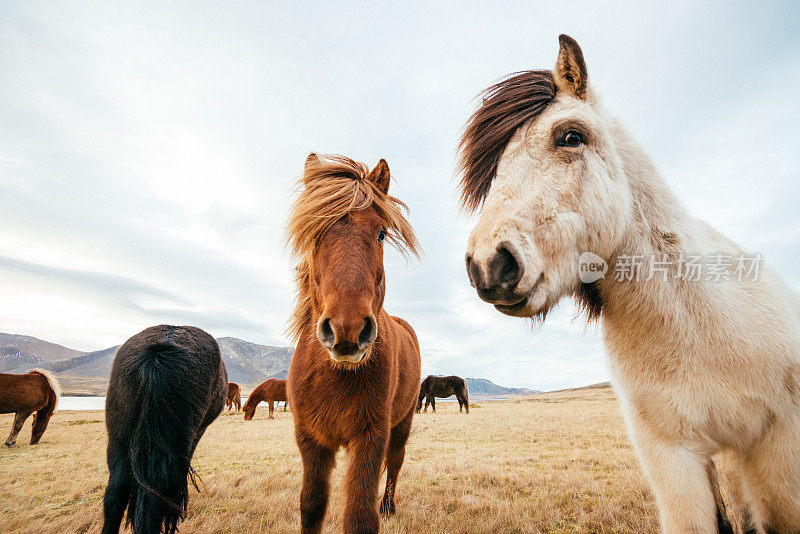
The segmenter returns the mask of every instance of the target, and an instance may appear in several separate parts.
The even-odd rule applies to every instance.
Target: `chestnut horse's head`
[[[518,72],[486,90],[484,100],[467,125],[460,146],[462,204],[471,212],[481,208],[480,219],[470,235],[466,258],[468,275],[480,298],[492,304],[503,314],[524,317],[542,317],[564,295],[575,294],[593,317],[599,315],[601,304],[597,288],[579,277],[579,261],[584,252],[608,262],[622,241],[634,210],[632,190],[626,172],[632,145],[615,122],[606,114],[589,85],[586,65],[580,48],[572,38],[562,34],[555,70]],[[649,165],[644,160],[635,165]]]
[[[242,409],[244,416],[244,421],[249,421],[253,418],[256,408],[260,401],[260,397],[256,398],[251,394],[248,399],[243,406]]]
[[[382,307],[385,294],[385,283],[383,263],[383,244],[387,241],[418,255],[418,243],[410,225],[400,212],[405,205],[388,194],[391,173],[385,160],[381,160],[371,172],[365,165],[341,156],[320,157],[312,153],[306,160],[300,194],[292,210],[287,231],[287,237],[294,255],[300,259],[297,270],[298,302],[292,317],[291,331],[298,339],[309,324],[314,324],[316,340],[339,366],[358,366],[369,358],[371,348],[378,334],[377,317]]]

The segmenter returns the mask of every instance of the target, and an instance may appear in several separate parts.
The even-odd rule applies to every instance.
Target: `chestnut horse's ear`
[[[304,168],[304,181],[305,181],[313,168],[321,164],[322,162],[321,158],[315,153],[311,152],[307,157],[305,161]]]
[[[588,84],[588,75],[585,63],[581,49],[576,41],[568,35],[563,34],[559,36],[560,48],[554,72],[554,79],[558,90],[563,91],[582,100],[586,100],[586,92]]]
[[[388,194],[388,192],[390,181],[390,172],[389,167],[385,159],[381,159],[369,175],[367,179],[375,183],[379,190],[381,190],[384,194]]]

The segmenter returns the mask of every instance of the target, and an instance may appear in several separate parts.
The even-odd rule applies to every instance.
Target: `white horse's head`
[[[623,163],[613,132],[615,125],[602,109],[588,84],[587,72],[581,49],[571,37],[561,35],[559,54],[554,71],[530,71],[514,74],[486,90],[482,106],[471,117],[460,146],[462,203],[469,210],[481,209],[480,220],[470,235],[466,260],[469,277],[479,296],[505,314],[523,317],[543,316],[564,295],[575,294],[583,298],[592,313],[599,313],[599,302],[592,302],[597,289],[580,281],[578,268],[579,258],[583,252],[591,252],[607,260],[617,247],[631,218],[633,202]]]

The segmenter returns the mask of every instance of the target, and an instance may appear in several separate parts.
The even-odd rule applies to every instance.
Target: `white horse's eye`
[[[559,146],[574,147],[578,147],[583,144],[583,135],[579,131],[573,130],[567,130],[561,137],[558,142]]]

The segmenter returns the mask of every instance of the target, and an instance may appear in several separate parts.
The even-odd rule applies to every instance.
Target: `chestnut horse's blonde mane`
[[[311,319],[310,255],[318,241],[330,227],[349,213],[372,207],[386,223],[386,240],[393,244],[405,257],[411,254],[420,257],[419,243],[410,224],[403,214],[408,208],[403,202],[381,191],[373,180],[369,179],[369,169],[365,164],[340,155],[326,155],[318,157],[313,155],[307,161],[303,176],[298,181],[297,187],[299,194],[292,208],[286,231],[286,240],[293,257],[298,259],[295,276],[297,288],[297,298],[287,331],[295,341],[299,338],[302,329]]]

